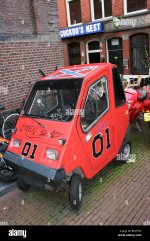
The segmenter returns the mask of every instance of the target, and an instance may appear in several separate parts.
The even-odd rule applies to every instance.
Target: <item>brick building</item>
[[[65,59],[65,65],[71,65],[83,63],[102,62],[109,62],[117,64],[121,73],[127,75],[132,74],[136,75],[140,74],[144,75],[148,75],[148,67],[146,67],[146,60],[147,62],[146,52],[149,56],[150,38],[150,0],[76,0],[58,0],[59,14],[61,26],[61,31],[60,31]]]
[[[5,104],[7,110],[19,108],[22,100],[26,97],[31,87],[29,83],[39,79],[40,75],[38,71],[40,67],[46,73],[53,71],[56,66],[64,66],[62,47],[58,29],[59,28],[58,11],[57,1],[55,0],[5,0],[0,0],[0,86],[1,104]]]

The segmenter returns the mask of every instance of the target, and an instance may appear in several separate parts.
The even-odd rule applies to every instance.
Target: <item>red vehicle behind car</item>
[[[127,101],[129,109],[130,121],[130,123],[136,122],[138,118],[142,115],[144,115],[144,120],[149,123],[149,127],[150,125],[150,89],[148,84],[146,85],[141,87],[140,85],[138,86],[134,86],[134,84],[131,88],[130,86],[125,88],[126,101]]]
[[[124,159],[128,159],[131,151],[130,143],[127,139],[127,135],[129,126],[129,114],[124,92],[117,66],[107,63],[96,64],[72,66],[59,69],[43,78],[34,85],[27,101],[21,113],[8,148],[4,156],[10,166],[14,167],[17,173],[17,182],[20,189],[25,190],[32,186],[43,189],[49,185],[55,187],[61,185],[64,181],[68,180],[70,184],[69,195],[70,204],[72,208],[79,209],[82,202],[82,185],[81,178],[85,178],[89,179],[93,177],[120,153],[124,154]]]

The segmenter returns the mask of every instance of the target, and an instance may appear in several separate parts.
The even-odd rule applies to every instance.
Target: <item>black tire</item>
[[[82,202],[82,189],[81,176],[77,174],[73,174],[70,181],[69,192],[69,196],[70,206],[74,209],[79,210],[81,206]]]
[[[117,157],[117,160],[120,161],[124,162],[128,161],[131,155],[131,148],[132,150],[131,142],[129,140],[125,139],[122,144],[120,151]]]
[[[8,183],[12,182],[16,180],[16,175],[14,171],[12,171],[14,170],[8,167],[2,167],[0,170],[0,181],[7,183]]]
[[[29,189],[30,187],[30,185],[26,183],[22,176],[20,175],[18,176],[17,177],[17,185],[19,189],[25,191]]]

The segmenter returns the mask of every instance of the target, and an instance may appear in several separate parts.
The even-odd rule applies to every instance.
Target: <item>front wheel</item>
[[[17,185],[19,189],[25,191],[29,189],[30,187],[30,185],[26,183],[22,176],[20,175],[18,176],[17,177]]]
[[[73,174],[70,181],[69,192],[69,196],[70,206],[74,209],[79,210],[80,206],[81,208],[82,200],[82,189],[81,176],[77,174]]]

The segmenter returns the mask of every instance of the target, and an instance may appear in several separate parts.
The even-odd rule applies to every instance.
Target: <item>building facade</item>
[[[64,66],[63,57],[63,53],[60,36],[59,35],[58,5],[56,0],[6,0],[0,0],[0,86],[1,104],[4,104],[7,110],[19,108],[23,99],[25,99],[28,94],[31,87],[30,83],[36,81],[40,78],[39,69],[41,69],[46,73],[53,71],[58,66]]]
[[[65,59],[65,65],[71,65],[87,63],[104,62],[109,62],[117,64],[121,74],[130,75],[128,74],[137,75],[148,75],[148,60],[150,52],[150,0],[75,0],[58,0],[59,14],[61,26],[60,34],[62,41],[63,50]]]

